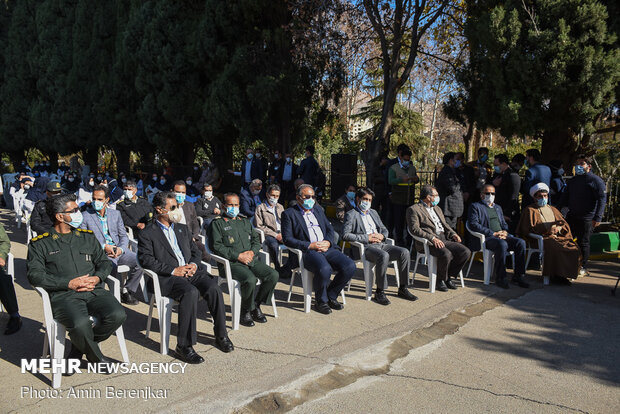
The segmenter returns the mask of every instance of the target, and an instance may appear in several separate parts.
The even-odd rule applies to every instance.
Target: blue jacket
[[[287,246],[301,250],[302,252],[306,252],[311,243],[309,233],[300,207],[294,206],[287,209],[282,213],[281,220],[281,228],[283,243]],[[331,224],[327,219],[323,210],[315,207],[312,211],[316,218],[325,240],[329,241],[335,247],[334,236],[334,230]]]
[[[108,207],[106,211],[108,230],[111,237],[115,245],[121,248],[125,252],[129,251],[128,246],[129,241],[120,212]],[[105,238],[102,225],[97,214],[93,208],[89,207],[83,214],[83,221],[79,228],[91,230],[99,242],[103,246],[105,243]]]
[[[241,172],[241,177],[244,183],[246,182],[245,180],[246,168],[248,168],[248,164],[249,162],[250,173],[251,180],[258,179],[264,180],[264,175],[263,166],[261,161],[254,158],[250,161],[245,158],[242,163]]]
[[[526,172],[522,191],[523,195],[523,206],[527,206],[533,202],[533,200],[530,196],[529,192],[531,187],[541,182],[545,184],[550,187],[552,175],[551,169],[548,166],[541,163],[537,163],[529,168]]]
[[[487,205],[482,201],[470,204],[468,215],[467,224],[471,230],[482,234],[488,237],[493,237],[493,232],[490,228],[490,221],[487,210]],[[496,203],[493,205],[499,217],[500,225],[503,230],[508,230],[508,226],[504,218],[503,212],[500,206]],[[476,237],[470,237],[470,248],[473,250],[479,250],[480,246],[479,239]]]
[[[258,205],[249,190],[242,188],[240,192],[240,213],[244,215],[250,219],[254,217],[257,205]],[[265,196],[264,190],[262,190],[258,197],[260,200],[264,200]]]

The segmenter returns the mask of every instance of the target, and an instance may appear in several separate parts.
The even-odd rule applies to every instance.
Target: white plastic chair
[[[283,244],[279,244],[278,249],[277,255],[278,255],[277,259],[281,267],[283,263],[282,252],[287,249],[287,247]],[[259,235],[259,239],[261,243],[261,245],[263,245],[265,241],[265,233],[261,229],[255,228],[254,229]],[[267,264],[270,264],[271,259],[268,254],[268,260]]]
[[[478,251],[472,253],[470,261],[468,268],[467,275],[469,274],[474,259],[475,253],[481,252],[483,255],[483,268],[484,284],[489,286],[492,273],[493,273],[495,256],[493,252],[486,248],[486,237],[484,234],[476,232],[470,229],[468,222],[466,222],[466,228],[472,236],[479,238],[480,248]],[[509,251],[507,255],[512,256],[513,263],[514,265],[514,251]]]
[[[6,264],[6,273],[11,277],[14,284],[15,277],[14,262],[14,256],[10,251],[7,255]],[[0,312],[4,311],[4,309],[2,303],[0,303]]]
[[[125,229],[129,239],[131,240],[135,240],[132,227],[126,226],[125,225]]]
[[[543,264],[544,258],[544,240],[543,236],[534,233],[530,233],[527,235],[531,238],[536,240],[537,244],[537,248],[528,247],[527,257],[525,267],[526,271],[527,269],[531,258],[534,253],[539,253],[541,268]],[[549,285],[550,277],[545,275],[543,281],[544,285]]]
[[[157,307],[160,329],[160,353],[167,356],[169,348],[169,340],[171,328],[172,307],[179,303],[171,298],[162,295],[160,286],[159,279],[156,273],[148,269],[144,269],[144,274],[150,277],[153,281],[153,288],[154,292],[151,296],[149,303],[149,312],[148,316],[145,336],[149,339],[153,310],[153,306]],[[211,266],[204,262],[201,263],[207,267],[207,272],[211,274]]]
[[[46,333],[44,339],[43,351],[41,357],[44,358],[48,355],[53,359],[60,361],[64,359],[65,338],[66,328],[60,323],[54,319],[50,300],[48,292],[40,287],[34,287],[40,295],[43,301],[45,324]],[[116,334],[124,363],[129,361],[122,325],[116,330]],[[112,276],[108,276],[104,282],[113,293],[115,298],[120,302],[120,282]],[[59,388],[61,384],[62,375],[60,372],[52,373],[52,385],[54,389]]]
[[[295,254],[298,259],[298,268],[294,269],[292,275],[289,288],[287,302],[290,302],[293,287],[296,274],[298,273],[301,275],[304,300],[304,312],[309,314],[311,306],[313,289],[313,285],[312,281],[314,274],[306,269],[303,263],[303,255],[301,250],[292,248],[287,246],[290,254]],[[344,288],[341,293],[343,302],[343,306],[346,302]]]
[[[437,258],[430,254],[430,250],[429,248],[430,242],[423,238],[414,235],[408,230],[409,233],[412,238],[412,243],[410,249],[411,252],[415,250],[416,254],[414,269],[412,279],[410,282],[411,284],[415,278],[419,261],[423,259],[426,263],[429,280],[429,293],[434,293],[435,292],[437,276]],[[460,270],[459,275],[461,287],[465,288],[464,281],[463,272]],[[416,241],[423,245],[423,252],[418,252],[415,246]]]
[[[372,291],[375,275],[376,264],[365,259],[365,247],[363,243],[357,242],[349,242],[352,247],[357,249],[363,265],[364,276],[366,291],[366,297],[369,302],[372,296]],[[391,261],[390,265],[394,266],[397,287],[400,287],[400,281],[398,263],[397,261]],[[394,240],[389,238],[384,241],[389,245],[394,245]],[[385,280],[385,286],[388,286],[387,279],[387,272],[384,276]]]
[[[231,303],[233,330],[238,330],[241,311],[241,300],[240,283],[232,278],[232,274],[229,260],[215,254],[211,254],[211,257],[218,263],[224,267],[224,275],[220,275],[221,278],[226,280],[228,287]],[[259,250],[258,259],[267,265],[269,262],[269,257],[267,253]],[[277,308],[274,295],[271,299],[274,317],[278,318]],[[257,278],[256,286],[260,285],[261,281]]]

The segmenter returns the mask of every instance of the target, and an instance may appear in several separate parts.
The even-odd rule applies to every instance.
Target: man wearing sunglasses
[[[505,289],[510,288],[506,278],[506,257],[509,251],[514,251],[514,275],[511,282],[525,288],[529,287],[528,283],[524,281],[525,271],[526,245],[524,240],[513,236],[508,233],[508,227],[501,207],[495,203],[495,186],[487,184],[482,187],[480,195],[481,201],[472,204],[469,209],[468,218],[468,223],[470,230],[486,235],[486,249],[493,251],[495,258],[495,266],[496,284]],[[471,236],[472,250],[479,250],[479,239]]]
[[[104,289],[103,283],[114,267],[91,230],[78,229],[82,222],[82,216],[73,193],[49,198],[46,204],[48,214],[54,222],[54,226],[46,232],[33,238],[29,245],[27,278],[34,287],[41,287],[49,293],[54,318],[66,327],[72,342],[72,348],[68,358],[79,359],[85,354],[89,362],[108,362],[99,348],[98,343],[108,338],[127,318],[122,306],[108,290]],[[90,315],[96,316],[99,322],[93,326]]]
[[[337,299],[343,289],[355,273],[356,267],[354,262],[335,248],[334,229],[327,219],[323,210],[315,207],[316,197],[313,187],[307,184],[302,184],[297,191],[297,204],[283,212],[281,227],[283,241],[285,245],[303,251],[303,265],[314,274],[315,306],[316,311],[323,314],[328,314],[335,310],[343,310],[343,305],[339,303]],[[337,270],[335,278],[330,283],[332,268]]]

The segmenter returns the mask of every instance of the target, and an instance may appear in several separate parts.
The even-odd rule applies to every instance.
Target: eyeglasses
[[[77,208],[68,211],[64,211],[61,213],[66,214],[70,214],[75,213],[81,210],[80,209],[79,207],[75,207]]]
[[[163,209],[165,210],[174,211],[177,207],[177,205],[172,205],[170,209]]]
[[[306,196],[300,196],[301,198],[305,200],[308,199],[316,199],[316,195],[308,195]]]
[[[495,195],[495,192],[485,192],[482,194],[489,195]]]

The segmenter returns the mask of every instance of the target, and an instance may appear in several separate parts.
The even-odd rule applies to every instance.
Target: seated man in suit
[[[28,263],[27,278],[33,286],[43,288],[49,293],[53,315],[56,320],[66,327],[72,344],[68,359],[81,359],[84,354],[89,362],[108,362],[100,350],[98,343],[104,341],[122,325],[126,318],[125,310],[112,293],[104,288],[103,283],[112,270],[113,266],[92,231],[79,229],[83,218],[74,194],[52,196],[47,202],[47,214],[54,220],[54,225],[49,231],[32,239],[28,247]],[[96,315],[99,321],[94,327],[89,315]]]
[[[129,240],[120,213],[114,209],[108,208],[109,198],[108,188],[98,184],[94,189],[92,195],[93,201],[84,213],[83,221],[80,228],[92,231],[108,257],[114,264],[114,273],[119,265],[127,265],[130,269],[129,277],[123,287],[121,296],[122,304],[137,305],[138,301],[134,295],[143,276],[143,270],[138,266],[136,254],[129,250],[128,242]]]
[[[278,202],[281,192],[279,185],[273,184],[268,187],[265,203],[260,204],[256,209],[255,218],[256,228],[263,231],[265,235],[265,240],[263,244],[266,250],[269,254],[272,262],[274,262],[276,271],[279,273],[279,279],[290,279],[291,275],[291,269],[298,267],[297,258],[295,255],[289,255],[288,260],[284,266],[280,266],[278,255],[279,245],[282,244],[281,225],[281,216],[284,210],[283,206]]]
[[[129,179],[124,184],[124,198],[116,204],[116,209],[120,212],[124,225],[130,227],[133,231],[134,237],[137,237],[138,232],[145,228],[146,224],[152,220],[152,207],[146,198],[140,197],[137,196],[137,186],[136,181]]]
[[[343,305],[336,300],[343,289],[354,275],[356,267],[354,262],[334,247],[334,229],[327,219],[323,210],[315,207],[315,193],[313,187],[308,184],[302,184],[297,191],[297,205],[289,208],[282,213],[282,234],[284,245],[303,251],[303,263],[307,269],[314,274],[313,282],[315,293],[315,311],[324,314],[330,314],[332,309],[337,310],[343,309]],[[333,267],[337,272],[335,278],[330,282]]]
[[[409,231],[415,236],[426,239],[430,242],[429,247],[429,253],[437,258],[437,276],[436,289],[444,292],[450,289],[457,289],[450,279],[458,275],[471,255],[471,251],[461,243],[459,235],[448,225],[442,212],[437,205],[439,204],[439,196],[436,188],[430,185],[424,185],[421,189],[420,202],[411,206],[407,210],[406,218]]]
[[[384,242],[388,235],[387,229],[382,222],[377,212],[371,206],[374,192],[367,188],[360,188],[356,194],[356,208],[347,212],[345,217],[342,240],[353,242],[362,242],[365,246],[365,256],[367,260],[375,264],[375,278],[377,287],[374,300],[378,303],[384,305],[389,305],[390,301],[385,295],[385,277],[389,262],[398,260],[400,283],[398,291],[398,296],[411,301],[417,300],[416,296],[410,293],[407,288],[410,263],[410,255],[409,250],[398,246],[389,245]]]
[[[505,289],[510,288],[506,279],[506,257],[509,251],[514,251],[514,274],[512,278],[512,283],[517,284],[521,287],[528,288],[529,284],[523,280],[525,274],[526,244],[524,240],[513,236],[508,233],[508,227],[501,207],[495,203],[495,187],[489,183],[482,187],[480,195],[481,201],[472,204],[469,209],[467,224],[471,230],[486,235],[486,248],[494,252],[495,258],[495,266],[496,284]],[[472,248],[478,250],[480,246],[478,237],[471,237]]]
[[[218,217],[221,213],[222,203],[217,197],[213,195],[213,186],[209,183],[205,183],[203,186],[203,194],[195,203],[196,212],[197,216],[202,217],[204,221],[203,228],[206,230],[214,218]]]
[[[209,260],[209,256],[200,236],[201,229],[197,217],[196,209],[194,203],[186,200],[186,183],[180,180],[173,183],[173,189],[180,212],[181,218],[180,223],[186,225],[191,233],[192,239],[197,246],[198,246],[202,256],[202,260],[206,261]]]
[[[249,219],[253,218],[255,214],[256,209],[258,205],[262,204],[264,198],[264,194],[262,190],[262,181],[259,179],[254,179],[250,184],[248,189],[243,188],[240,192],[240,213]]]
[[[181,215],[174,192],[158,192],[153,199],[153,204],[155,219],[138,234],[138,260],[145,269],[153,270],[158,276],[162,295],[169,297],[179,302],[178,315],[177,345],[175,350],[180,359],[188,363],[199,364],[205,360],[193,350],[193,346],[197,341],[196,326],[196,319],[199,295],[204,298],[214,321],[215,344],[222,352],[231,352],[234,348],[227,334],[225,308],[223,297],[216,278],[208,274],[200,260],[201,256],[200,250],[193,241],[187,226],[180,223]]]
[[[278,280],[278,273],[269,266],[259,261],[258,255],[261,245],[258,233],[253,228],[249,220],[239,214],[239,197],[234,193],[226,193],[224,197],[223,216],[213,220],[208,230],[209,245],[213,253],[230,261],[232,277],[240,283],[241,299],[241,311],[240,324],[250,327],[254,325],[254,321],[264,324],[267,320],[260,308],[261,303],[270,304],[274,290]],[[257,279],[261,281],[260,288],[256,289]]]

